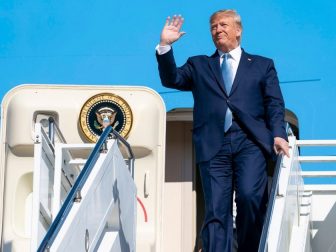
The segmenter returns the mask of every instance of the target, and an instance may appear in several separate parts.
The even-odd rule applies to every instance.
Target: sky
[[[223,1],[214,0],[210,1],[198,0],[189,1],[179,0],[162,1],[146,0],[139,1],[111,0],[0,0],[0,100],[12,88],[20,84],[29,83],[58,84],[132,85],[148,86],[160,93],[164,100],[168,111],[177,107],[192,107],[193,101],[190,93],[178,92],[162,87],[158,74],[154,48],[158,43],[161,30],[168,15],[181,14],[185,19],[183,30],[187,34],[173,45],[177,64],[182,65],[189,56],[202,54],[211,55],[215,50],[209,31],[209,15],[220,9],[236,9],[242,18],[243,26],[242,48],[249,53],[262,55],[273,59],[277,70],[287,108],[294,112],[299,119],[300,137],[304,139],[336,139],[336,119],[334,118],[336,105],[336,78],[335,71],[336,45],[336,22],[335,18],[336,2],[329,0],[294,1],[284,0],[260,1]]]

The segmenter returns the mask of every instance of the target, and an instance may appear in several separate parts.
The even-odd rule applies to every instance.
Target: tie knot
[[[231,68],[232,60],[231,62],[232,56],[228,53],[224,53],[222,56],[223,60],[222,61],[222,70],[227,71],[232,71]]]
[[[224,53],[223,55],[223,59],[226,60],[230,58],[231,57],[230,53]]]

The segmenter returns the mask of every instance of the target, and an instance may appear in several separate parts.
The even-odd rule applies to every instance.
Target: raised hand
[[[181,28],[184,21],[183,17],[180,15],[174,15],[172,19],[169,17],[167,17],[166,22],[161,33],[160,40],[160,44],[161,46],[170,45],[176,41],[182,36],[186,33],[185,32],[181,32]]]

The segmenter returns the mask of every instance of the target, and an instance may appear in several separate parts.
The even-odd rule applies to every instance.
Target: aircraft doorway
[[[166,235],[163,238],[163,251],[175,251],[179,252],[190,251],[197,251],[201,247],[201,243],[198,237],[202,226],[204,214],[204,205],[203,192],[198,171],[195,160],[194,149],[192,143],[192,124],[193,122],[192,109],[176,109],[172,110],[167,113],[166,133],[166,154],[164,191],[165,197],[163,208],[163,233]],[[299,138],[299,124],[296,115],[291,111],[286,109],[286,120],[291,127],[294,134]],[[273,164],[269,164],[269,175],[273,174]]]
[[[163,232],[165,236],[163,239],[164,251],[193,251],[199,247],[199,243],[197,238],[202,224],[204,213],[203,194],[198,172],[196,166],[194,151],[192,143],[192,109],[178,109],[167,112],[166,137],[166,154],[165,177],[165,186],[164,191],[165,195],[164,208],[164,228]]]

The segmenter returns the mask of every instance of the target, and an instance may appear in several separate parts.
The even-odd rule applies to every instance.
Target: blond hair
[[[210,16],[210,23],[212,22],[214,18],[218,15],[225,15],[233,17],[234,20],[237,25],[242,29],[242,24],[240,15],[238,14],[236,10],[230,9],[223,9],[225,10],[221,10],[217,11]]]

